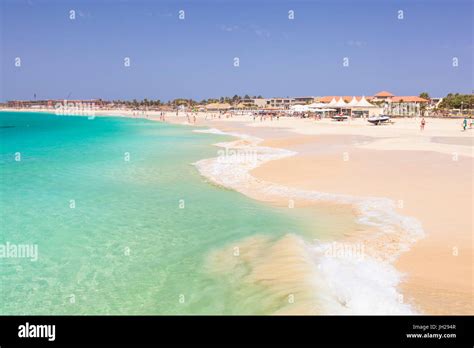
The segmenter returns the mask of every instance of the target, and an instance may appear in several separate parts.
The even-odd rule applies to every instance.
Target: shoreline
[[[325,203],[353,206],[357,211],[357,222],[368,230],[330,242],[309,242],[310,254],[318,261],[314,261],[313,277],[324,277],[333,287],[331,297],[337,299],[329,311],[322,314],[344,313],[349,314],[416,314],[412,306],[400,300],[402,296],[397,291],[397,285],[402,277],[391,265],[398,255],[409,248],[411,244],[423,237],[423,231],[415,219],[399,215],[395,211],[393,202],[383,197],[359,197],[342,194],[333,194],[311,190],[299,190],[294,188],[260,180],[249,174],[267,163],[290,158],[297,154],[283,149],[270,149],[259,145],[264,140],[237,133],[226,133],[213,128],[207,131],[195,131],[202,133],[225,134],[240,138],[234,141],[214,144],[219,147],[235,149],[251,149],[257,153],[257,160],[252,163],[220,163],[216,157],[199,161],[196,164],[201,174],[220,186],[232,189],[249,197],[260,201],[284,204],[287,200],[292,200],[299,205],[303,202],[311,205]],[[351,278],[347,269],[353,274],[357,274],[357,282],[372,283],[373,287],[368,287],[364,290],[370,293],[373,300],[381,302],[377,305],[364,303],[366,294],[357,293],[356,286],[349,287],[350,294],[345,294],[345,284],[340,284],[336,273],[347,272],[346,277]],[[335,250],[333,242],[352,249],[362,246],[363,255],[353,255],[349,252],[338,255],[331,255]],[[377,269],[378,275],[363,272],[358,274],[358,268]]]
[[[273,149],[272,151],[268,150],[263,151],[267,158],[261,163],[248,171],[250,176],[255,173],[256,177],[253,178],[257,181],[256,186],[260,186],[260,190],[267,193],[269,197],[265,198],[248,189],[243,192],[236,187],[236,181],[230,182],[231,188],[240,192],[252,198],[264,201],[275,201],[275,196],[288,197],[288,191],[295,187],[290,184],[298,179],[289,180],[281,185],[270,184],[272,189],[264,188],[265,185],[269,185],[265,181],[269,177],[275,179],[282,179],[268,174],[268,172],[274,172],[276,167],[281,169],[282,163],[295,163],[296,159],[302,157],[300,152],[292,150],[283,150],[287,147],[278,147],[284,145],[285,141],[261,138],[256,143],[254,136],[252,140],[252,135],[244,135],[242,140],[237,140],[218,145],[230,147],[235,146],[241,149],[256,147],[258,152],[258,148],[265,149]],[[401,147],[396,138],[392,139],[388,137],[383,137],[379,139],[376,137],[365,139],[358,143],[348,145],[348,148],[351,148],[351,156],[354,152],[361,151],[376,151],[382,153],[387,152],[392,154],[400,151],[410,153],[423,151],[426,147],[427,141],[421,141],[416,144],[416,150],[413,149],[413,144],[402,142]],[[208,120],[205,124],[199,123],[195,126],[202,126],[219,129],[220,132],[234,136],[243,135],[235,131],[236,128],[241,128],[251,131],[254,127],[256,133],[264,129],[268,129],[268,122],[263,124],[259,123],[252,123],[244,117],[237,117],[236,120],[242,122],[233,122],[234,120],[223,119],[219,120],[213,119]],[[400,277],[394,287],[401,290],[404,295],[407,294],[408,299],[413,298],[415,307],[422,303],[421,298],[426,297],[426,293],[432,291],[427,280],[417,282],[411,281],[416,284],[411,286],[410,282],[404,282],[402,285]],[[339,204],[348,204],[353,206],[357,206],[357,199],[355,200],[346,194],[327,194],[330,196],[321,196],[322,192],[313,190],[313,197],[309,198],[304,196],[308,193],[308,188],[297,188],[292,194],[299,197],[303,197],[309,201],[314,200],[315,196],[319,196],[316,201],[326,200],[330,201],[339,200]],[[448,154],[453,154],[453,150],[461,150],[456,154],[462,158],[472,158],[472,149],[465,148],[465,145],[459,145],[455,139],[454,144],[442,144],[433,148],[429,148],[428,153],[437,153],[444,156]],[[288,128],[288,122],[282,122],[278,124],[279,121],[274,121],[272,127],[277,126],[287,133],[294,133],[295,138],[297,135],[312,137],[337,136],[334,134],[320,132],[315,134],[303,128],[295,129]],[[396,269],[401,269],[404,274],[408,270],[408,276],[413,265],[409,261],[415,259],[408,257],[406,262],[403,256],[406,254],[411,254],[408,247],[400,258],[396,256],[390,261],[395,263]],[[97,116],[110,116],[148,119],[158,121],[154,116],[148,117],[144,117],[124,114],[121,112],[114,115],[105,110],[103,114]],[[187,124],[185,117],[180,118],[167,116],[166,122],[177,124],[189,125],[193,126],[193,124]],[[453,314],[453,310],[441,311],[434,311],[424,303],[422,312],[427,312],[430,314],[444,313]],[[389,242],[393,242],[393,240],[387,240],[384,236],[380,240],[375,241],[375,249],[383,247]],[[416,247],[417,242],[422,236],[418,233],[417,237],[411,236],[409,245]],[[201,168],[206,165],[211,165],[212,159],[200,160]],[[400,298],[396,292],[392,300],[396,299],[400,305],[404,303],[403,296]],[[300,144],[294,141],[293,143],[289,142],[290,146],[304,148],[304,144]],[[471,306],[468,305],[465,309],[466,313],[472,313],[472,297],[471,300]],[[347,136],[352,133],[350,131],[342,131],[343,135]],[[461,314],[464,312],[459,313],[460,308],[456,308],[454,314]],[[387,202],[383,203],[377,202],[375,206],[386,204],[391,205]],[[307,120],[290,120],[299,122],[300,124]],[[304,167],[304,160],[297,164]],[[397,214],[395,206],[391,206],[392,210]],[[37,110],[33,111],[27,110],[20,110],[27,112],[38,112]],[[428,287],[423,291],[419,290],[424,286]],[[362,132],[363,136],[368,136],[366,132]],[[462,291],[460,297],[466,297]],[[437,298],[438,295],[429,299],[432,300]],[[302,152],[303,157],[306,155],[304,150]],[[418,259],[417,263],[424,263]],[[336,130],[340,133],[341,127]],[[379,257],[383,256],[387,257],[387,255],[378,255]],[[263,179],[264,182],[257,182]],[[239,124],[244,122],[244,126]],[[414,136],[410,134],[409,138]],[[246,177],[247,182],[250,179]],[[396,216],[395,220],[400,218]],[[469,299],[466,299],[469,305]],[[372,313],[363,313],[367,315]],[[470,251],[472,254],[472,246]],[[313,156],[313,159],[318,156]],[[460,300],[455,298],[455,301]],[[205,176],[200,170],[201,174]],[[222,185],[226,187],[230,186]],[[416,271],[415,274],[420,271]],[[280,183],[278,180],[275,181]],[[402,148],[397,148],[397,146]]]

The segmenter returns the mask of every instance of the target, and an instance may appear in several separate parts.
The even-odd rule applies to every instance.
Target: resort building
[[[293,106],[294,98],[272,98],[266,100],[266,107],[269,107],[281,109],[289,109],[289,108],[292,104]]]
[[[429,100],[416,96],[396,96],[391,93],[386,91],[383,91],[376,94],[372,97],[371,102],[375,103],[378,105],[383,106],[384,113],[393,116],[421,116],[422,106],[428,106]]]
[[[15,100],[7,102],[7,106],[11,108],[24,108],[41,109],[39,108],[54,109],[58,104],[63,106],[68,104],[81,105],[86,105],[91,108],[101,108],[106,106],[110,104],[110,101],[105,101],[101,99],[83,100],[55,100],[50,99],[46,100]]]
[[[267,99],[263,98],[245,98],[241,100],[241,104],[242,103],[247,106],[253,108],[264,108],[267,104]]]
[[[315,101],[315,97],[311,96],[307,97],[294,97],[293,100],[293,105],[304,105],[313,103]]]
[[[386,91],[382,91],[372,96],[362,97],[364,96],[327,96],[316,98],[318,103],[326,103],[328,107],[334,107],[341,110],[351,109],[353,113],[370,116],[380,114],[384,114],[392,116],[421,116],[422,106],[426,105],[430,102],[423,98],[416,96],[396,96],[391,93]],[[360,100],[366,100],[362,102],[362,104]]]
[[[391,100],[389,99],[396,96],[391,93],[386,91],[382,91],[376,94],[372,97],[371,98],[373,102],[385,102],[389,100]]]
[[[421,116],[422,105],[426,105],[429,101],[425,99],[415,96],[396,96],[385,102],[384,106],[384,110],[386,110],[386,113],[393,116]]]

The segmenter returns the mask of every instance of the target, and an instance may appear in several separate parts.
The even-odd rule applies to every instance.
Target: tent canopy
[[[354,96],[351,101],[346,105],[350,107],[356,106],[358,102],[355,96]]]
[[[343,100],[342,96],[336,103],[337,104],[333,105],[333,107],[344,108],[342,107],[346,107],[349,105]]]
[[[323,103],[314,103],[307,105],[307,106],[312,109],[319,108],[323,108],[327,106],[327,104]]]
[[[294,105],[290,107],[291,110],[297,112],[304,112],[309,111],[309,107],[306,105]]]
[[[376,106],[370,103],[366,100],[364,96],[363,96],[360,101],[357,102],[356,105],[353,106],[356,108],[367,108],[376,107]]]
[[[332,100],[325,106],[332,107],[336,106],[337,102],[335,98],[333,96]]]
[[[323,108],[315,110],[315,112],[325,112],[332,111],[336,111],[336,109],[332,108]]]

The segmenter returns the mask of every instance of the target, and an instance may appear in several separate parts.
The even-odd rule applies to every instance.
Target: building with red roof
[[[364,98],[371,103],[378,106],[378,110],[371,110],[371,114],[376,112],[395,116],[421,116],[421,105],[429,103],[429,100],[416,96],[397,96],[387,91],[382,91],[370,96]],[[342,98],[343,102],[349,103],[354,98],[358,101],[362,100],[362,96],[324,96],[317,98],[315,98],[317,102],[326,103],[330,103],[333,99],[338,101]]]

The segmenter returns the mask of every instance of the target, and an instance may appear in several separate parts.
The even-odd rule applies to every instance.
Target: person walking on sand
[[[463,123],[463,130],[466,131],[467,127],[467,118],[464,118]]]
[[[193,122],[195,125],[196,121],[196,116],[194,113],[193,118]]]
[[[425,126],[425,122],[426,124],[424,117],[423,117],[420,124],[420,130],[423,131]]]

